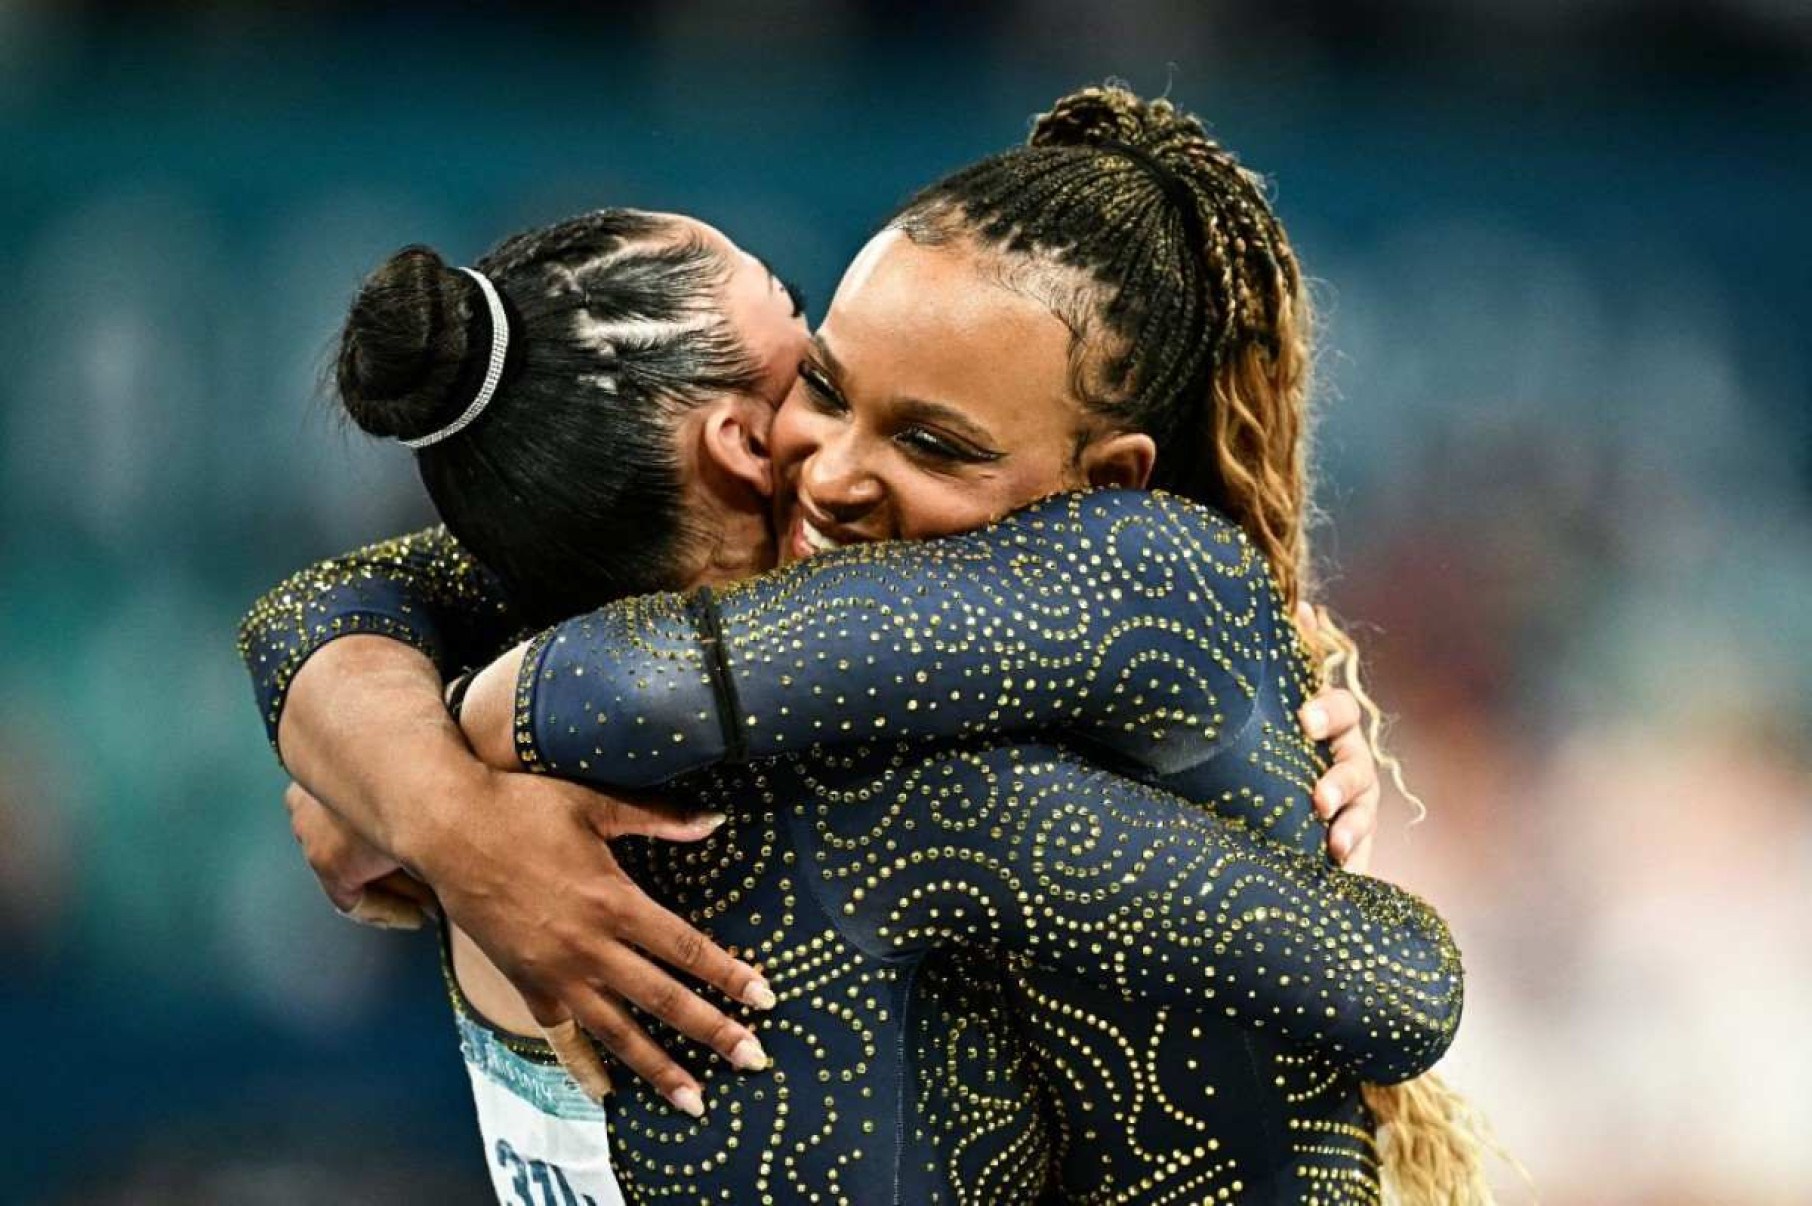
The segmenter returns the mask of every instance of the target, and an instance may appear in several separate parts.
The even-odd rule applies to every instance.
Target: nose
[[[827,518],[841,524],[853,523],[874,509],[884,499],[885,491],[881,482],[864,462],[857,435],[845,424],[832,437],[820,443],[806,460],[800,475],[800,488],[811,504]]]

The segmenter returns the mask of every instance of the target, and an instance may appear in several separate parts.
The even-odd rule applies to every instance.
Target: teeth
[[[801,528],[805,543],[815,552],[826,551],[840,547],[839,542],[824,534],[814,527],[809,520],[801,519]]]

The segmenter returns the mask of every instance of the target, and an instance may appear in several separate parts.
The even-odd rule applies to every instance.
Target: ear
[[[744,484],[762,497],[771,497],[773,488],[768,438],[774,415],[774,408],[763,400],[737,396],[713,404],[703,423],[702,444],[704,453],[718,471]]]
[[[1081,474],[1091,488],[1144,489],[1149,482],[1156,457],[1155,443],[1149,435],[1136,432],[1121,432],[1092,441],[1084,450],[1079,459]]]

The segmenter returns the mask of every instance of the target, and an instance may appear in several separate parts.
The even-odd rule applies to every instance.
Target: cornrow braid
[[[1152,484],[1216,508],[1238,523],[1264,554],[1291,614],[1313,591],[1307,528],[1310,487],[1306,452],[1314,322],[1296,256],[1259,178],[1209,135],[1200,121],[1164,99],[1147,101],[1112,83],[1071,93],[1035,119],[1029,143],[955,171],[909,199],[892,223],[916,242],[932,245],[963,240],[1004,261],[1002,277],[1046,273],[1039,289],[1071,331],[1071,387],[1082,405],[1119,429],[1149,433],[1158,449]],[[1491,1200],[1482,1169],[1484,1151],[1501,1151],[1464,1099],[1431,1075],[1393,1086],[1364,1085],[1365,1100],[1384,1131],[1384,1180],[1403,1202],[1471,1203]],[[1357,647],[1322,606],[1306,635],[1325,681],[1336,679],[1360,700],[1373,753],[1419,813],[1422,806],[1403,781],[1401,765],[1380,747],[1382,715],[1361,682]]]
[[[894,220],[911,238],[928,244],[967,235],[1004,254],[1024,256],[1082,275],[1094,295],[1084,312],[1063,315],[1077,335],[1072,354],[1078,398],[1116,427],[1151,433],[1160,450],[1153,484],[1226,511],[1260,543],[1290,604],[1298,599],[1306,558],[1302,517],[1307,496],[1300,413],[1307,389],[1311,322],[1294,253],[1266,198],[1261,181],[1207,134],[1199,120],[1162,100],[1145,102],[1123,87],[1083,88],[1036,119],[1030,143],[959,170],[912,197]]]
[[[606,208],[508,238],[476,262],[506,302],[513,336],[505,371],[493,402],[467,431],[416,453],[417,469],[445,524],[502,581],[524,619],[551,621],[613,598],[680,583],[673,577],[686,549],[704,536],[688,529],[672,424],[688,409],[720,395],[754,390],[761,372],[720,303],[731,268],[716,251],[663,215]],[[410,438],[442,426],[470,399],[474,369],[488,359],[490,334],[475,284],[426,247],[411,247],[392,257],[366,281],[343,330],[337,373],[340,398],[352,420],[374,435]],[[519,518],[525,509],[541,519],[526,531]]]

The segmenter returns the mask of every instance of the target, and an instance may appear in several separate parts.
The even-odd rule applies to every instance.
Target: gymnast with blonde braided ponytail
[[[1122,87],[1079,89],[1037,120],[1027,149],[993,157],[933,185],[908,204],[894,224],[922,245],[967,240],[1009,262],[1055,265],[1089,280],[1064,316],[1076,332],[1074,358],[1082,403],[1111,423],[1151,434],[1157,449],[1151,483],[1216,508],[1237,522],[1263,553],[1282,597],[1295,616],[1314,589],[1308,534],[1310,487],[1307,453],[1313,338],[1311,305],[1294,252],[1266,196],[1264,182],[1209,136],[1200,121],[1163,99],[1145,101]],[[1436,1203],[1490,1201],[1481,1158],[1493,1146],[1471,1108],[1432,1073],[1394,1086],[1366,1085],[1365,1100],[1383,1132],[1384,1181],[1404,1201]],[[1362,702],[1375,755],[1419,813],[1422,803],[1404,786],[1400,765],[1378,746],[1382,717],[1361,682],[1357,646],[1318,604],[1311,630],[1325,675],[1341,682]]]
[[[1458,952],[1427,906],[1383,885],[1331,869],[1313,797],[1325,759],[1293,721],[1316,676],[1288,610],[1305,595],[1303,420],[1309,333],[1294,257],[1260,189],[1187,115],[1109,87],[1068,96],[1037,124],[1031,144],[958,171],[917,195],[854,261],[769,428],[749,440],[769,463],[770,547],[795,566],[717,591],[633,600],[566,621],[499,658],[472,680],[459,723],[485,761],[618,790],[669,789],[728,818],[703,848],[626,846],[624,864],[664,905],[760,964],[779,1005],[747,1020],[775,1060],[774,1080],[712,1072],[666,1099],[623,1077],[608,1104],[616,1170],[629,1200],[1377,1202],[1381,1121],[1385,1175],[1414,1200],[1468,1201],[1436,1094],[1361,1085],[1418,1077],[1451,1042],[1461,1003]],[[274,728],[296,667],[346,619],[423,647],[498,610],[472,560],[507,564],[520,587],[558,584],[562,560],[530,567],[521,550],[584,524],[535,514],[542,489],[610,477],[553,441],[522,460],[505,508],[455,489],[434,496],[450,527],[474,536],[468,553],[441,535],[328,565],[282,587],[246,627],[246,654]],[[528,1039],[501,1039],[467,1016],[467,1053],[551,1112],[564,1099],[552,1053]],[[501,460],[535,424],[506,379],[492,410],[443,446]],[[585,263],[520,266],[521,283],[552,314]],[[588,380],[582,347],[520,353]],[[761,566],[758,540],[715,548]],[[960,963],[916,962],[932,946],[965,951]],[[1048,734],[1075,749],[998,743]],[[1079,768],[1082,754],[1144,784]]]

